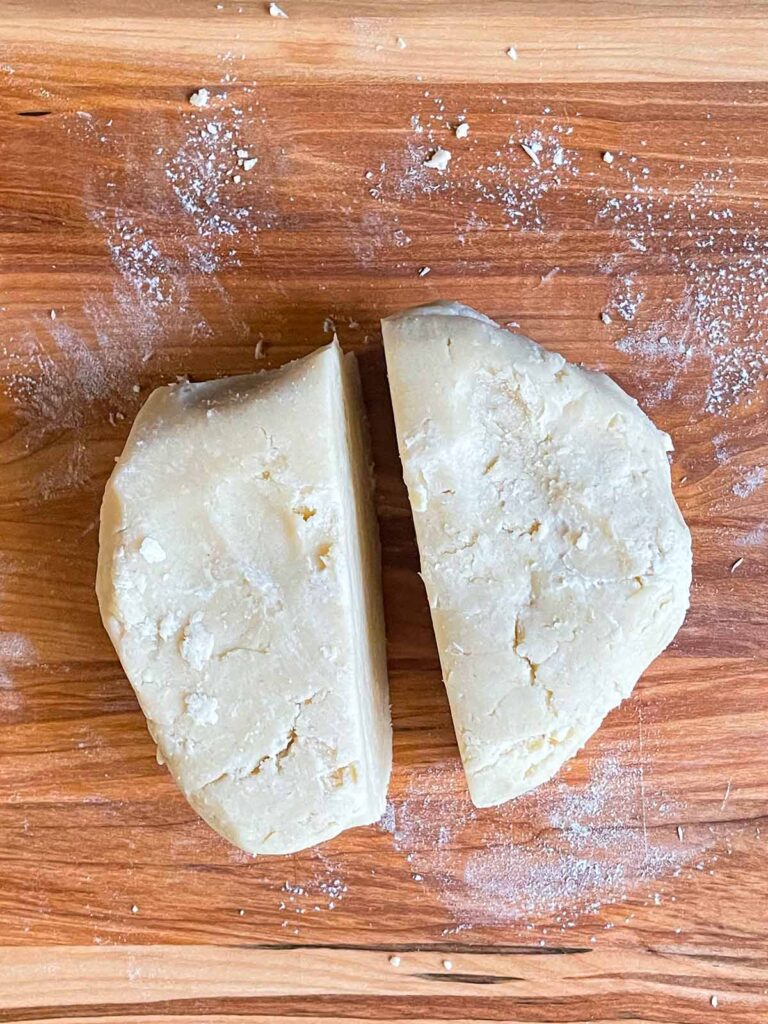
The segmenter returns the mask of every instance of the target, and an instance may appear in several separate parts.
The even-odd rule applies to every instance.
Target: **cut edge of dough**
[[[369,432],[357,360],[353,353],[343,354],[338,341],[334,340],[332,348],[339,367],[339,375],[335,377],[341,392],[334,404],[342,422],[336,436],[342,441],[343,450],[340,454],[340,466],[345,467],[345,496],[341,499],[348,512],[345,523],[350,554],[351,631],[358,661],[358,692],[362,720],[367,727],[367,742],[363,745],[367,760],[368,796],[376,812],[358,824],[370,824],[379,820],[384,812],[392,762],[392,732],[389,696],[379,533],[375,507]]]

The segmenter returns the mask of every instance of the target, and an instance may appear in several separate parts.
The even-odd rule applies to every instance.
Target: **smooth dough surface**
[[[97,590],[102,618],[140,702],[159,752],[189,802],[211,826],[250,853],[287,853],[321,842],[349,827],[375,822],[383,812],[392,760],[377,531],[357,366],[335,343],[278,370],[255,375],[158,388],[144,405],[108,484],[102,506]]]
[[[672,442],[609,377],[578,367],[456,302],[415,308],[383,321],[383,335],[401,459],[414,517],[424,579],[457,736],[472,798],[478,807],[501,803],[546,781],[588,740],[607,713],[628,696],[647,665],[672,641],[686,614],[691,578],[691,538],[672,495],[668,455]]]

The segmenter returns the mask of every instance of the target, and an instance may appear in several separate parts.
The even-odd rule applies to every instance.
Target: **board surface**
[[[0,28],[0,1021],[446,1020],[585,1021],[763,1021],[767,1018],[765,820],[768,795],[768,280],[766,10],[763,4],[489,4],[481,18],[460,4],[284,1],[288,18],[270,17],[263,3],[45,3],[4,3]],[[154,746],[99,619],[93,588],[101,491],[135,414],[152,387],[186,374],[194,380],[276,366],[331,339],[358,353],[374,442],[396,751],[389,809],[380,826],[350,831],[318,849],[286,858],[246,858],[199,822],[154,759]],[[405,306],[438,298],[459,299],[574,360],[609,372],[674,439],[674,490],[694,538],[692,607],[679,637],[576,759],[545,788],[499,809],[475,811],[469,803],[440,676],[394,435],[377,319]],[[445,174],[422,166],[438,144],[453,152]],[[203,109],[187,101],[202,86],[212,97]],[[453,135],[462,118],[471,126],[466,140]],[[245,171],[238,149],[259,160]]]

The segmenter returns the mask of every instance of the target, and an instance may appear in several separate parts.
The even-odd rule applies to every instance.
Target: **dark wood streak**
[[[517,945],[456,943],[447,940],[443,943],[417,943],[367,944],[363,943],[348,945],[321,944],[308,946],[308,944],[254,944],[244,943],[232,944],[234,948],[281,950],[289,951],[309,948],[334,951],[357,950],[368,952],[397,953],[425,953],[432,952],[444,954],[479,954],[509,956],[522,956],[590,954],[594,953],[594,947],[548,947]]]
[[[449,995],[419,998],[326,996],[313,998],[270,999],[265,998],[180,999],[155,1001],[150,1003],[104,1003],[97,1006],[59,1006],[55,1004],[37,1008],[20,1008],[10,1012],[0,1010],[0,1024],[16,1024],[74,1018],[94,1019],[111,1018],[141,1021],[145,1016],[154,1020],[165,1015],[189,1021],[204,1021],[212,1015],[227,1015],[237,1018],[250,1016],[275,1020],[292,1016],[314,1020],[342,1021],[346,1019],[422,1021],[426,1019],[514,1022],[518,1024],[598,1024],[602,1021],[614,1024],[624,1020],[639,1024],[706,1024],[714,1018],[709,999],[669,996],[664,1001],[628,994],[600,995],[552,998],[543,990],[541,999]],[[739,1023],[762,1024],[761,1018],[744,1016],[731,1018]]]
[[[422,979],[444,983],[463,983],[479,985],[498,985],[513,982],[518,982],[524,980],[520,977],[510,976],[473,974],[454,972],[445,973],[431,972],[426,972],[419,975]]]

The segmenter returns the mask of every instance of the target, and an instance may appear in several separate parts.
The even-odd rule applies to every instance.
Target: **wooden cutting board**
[[[768,367],[767,13],[764,3],[403,3],[284,0],[285,19],[258,2],[5,1],[0,23],[0,1020],[203,1021],[267,1020],[762,1021],[767,1020],[765,818],[768,789],[768,447],[765,374]],[[158,764],[137,705],[99,621],[93,589],[100,492],[137,409],[152,388],[179,375],[200,379],[279,365],[331,339],[359,355],[373,434],[383,555],[395,752],[390,808],[380,826],[350,831],[323,847],[287,858],[248,859],[198,821]],[[693,533],[695,579],[689,616],[677,640],[561,776],[534,794],[495,810],[474,811],[467,797],[441,680],[396,451],[378,325],[380,315],[438,297],[458,299],[617,379],[675,439],[674,491]],[[445,174],[422,166],[438,144],[453,153]],[[187,102],[203,86],[211,95],[205,108]]]

